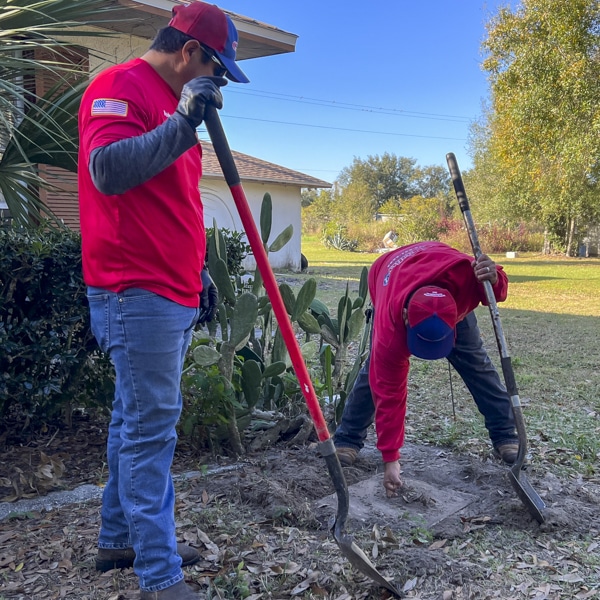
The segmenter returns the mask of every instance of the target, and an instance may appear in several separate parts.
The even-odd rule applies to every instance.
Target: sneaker
[[[153,592],[149,591],[141,590],[140,600],[200,600],[200,596],[193,591],[185,582],[186,581],[182,580],[174,585],[162,590]]]
[[[98,553],[95,560],[96,570],[106,572],[112,569],[124,569],[132,567],[135,557],[135,553],[133,548],[117,549],[109,549],[99,548]],[[197,550],[185,544],[177,543],[177,551],[182,559],[182,567],[192,565],[199,561],[200,556]]]
[[[336,453],[339,461],[342,466],[349,467],[353,465],[357,458],[358,450],[348,447],[341,447],[336,449]]]
[[[518,442],[514,441],[508,441],[494,446],[494,452],[496,456],[500,458],[507,464],[514,464],[517,459],[519,448]]]

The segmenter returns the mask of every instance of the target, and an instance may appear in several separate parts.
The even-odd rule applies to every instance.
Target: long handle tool
[[[288,315],[259,233],[250,211],[237,169],[216,109],[211,107],[206,110],[205,123],[226,181],[230,189],[255,258],[295,371],[318,437],[320,454],[324,457],[338,500],[337,514],[331,531],[342,553],[354,567],[399,597],[401,593],[385,578],[379,572],[353,540],[344,530],[349,508],[349,493],[341,465],[338,458],[303,358]]]
[[[485,280],[483,283],[497,343],[501,359],[501,365],[506,387],[510,397],[519,441],[519,449],[517,458],[509,472],[509,477],[514,489],[531,514],[539,523],[543,523],[545,519],[543,511],[546,507],[545,503],[535,491],[525,476],[522,471],[527,452],[527,438],[520,400],[511,361],[501,323],[497,304],[491,283]],[[450,173],[460,209],[463,215],[475,258],[479,257],[482,253],[463,182],[456,158],[453,153],[448,153],[446,157]]]

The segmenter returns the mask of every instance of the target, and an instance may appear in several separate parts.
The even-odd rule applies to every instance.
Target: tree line
[[[471,125],[469,147],[474,166],[464,176],[474,215],[484,223],[512,229],[525,223],[544,232],[541,250],[575,255],[580,243],[600,221],[600,3],[596,0],[523,0],[517,8],[501,8],[487,24],[487,35],[482,45],[484,57],[482,67],[488,77],[490,95],[481,118]],[[355,160],[342,171],[330,191],[308,192],[303,195],[304,213],[309,230],[315,223],[341,223],[344,227],[371,222],[378,213],[394,214],[421,225],[420,234],[430,237],[434,234],[430,220],[436,215],[441,219],[452,217],[448,176],[445,168],[440,166],[419,167],[414,159],[388,153]]]
[[[479,201],[488,205],[490,214],[512,221],[523,219],[537,222],[545,228],[549,244],[569,255],[576,253],[577,244],[586,234],[589,227],[600,222],[600,6],[598,0],[524,0],[516,10],[502,9],[488,24],[483,49],[485,53],[483,68],[488,75],[491,101],[480,122],[472,128],[472,146],[474,166],[470,184]]]
[[[545,231],[546,249],[574,255],[579,243],[600,220],[599,182],[600,171],[600,0],[522,0],[516,8],[502,8],[488,21],[481,65],[489,80],[489,100],[479,120],[471,125],[469,147],[475,166],[464,174],[475,216],[483,222],[513,228],[525,221]],[[106,23],[119,19],[118,9],[108,7],[103,0],[50,0],[33,14],[26,2],[18,1],[0,16],[0,192],[14,220],[21,225],[33,225],[53,214],[40,200],[40,190],[48,186],[37,166],[45,163],[74,171],[77,146],[76,109],[87,80],[77,60],[70,64],[62,50],[74,48],[66,36],[91,35],[85,28],[101,10]],[[351,223],[369,223],[377,213],[400,214],[403,222],[429,223],[434,216],[448,217],[449,185],[445,166],[419,166],[414,159],[387,153],[356,160],[341,172],[332,191],[308,192],[302,197],[308,222],[331,222],[338,215]],[[41,98],[32,92],[31,79],[44,71],[64,83]],[[39,51],[56,50],[56,59],[47,61]]]
[[[381,156],[370,156],[365,159],[355,158],[351,166],[344,168],[331,190],[305,190],[302,196],[303,210],[302,221],[305,234],[318,234],[325,245],[342,250],[378,251],[382,246],[383,238],[391,235],[396,246],[424,240],[438,240],[470,252],[468,238],[463,230],[462,216],[459,211],[447,168],[436,165],[420,167],[413,158],[400,157],[388,152]],[[543,239],[537,226],[491,220],[483,213],[479,213],[482,218],[480,235],[488,252],[503,252],[507,250],[531,251],[542,249]]]

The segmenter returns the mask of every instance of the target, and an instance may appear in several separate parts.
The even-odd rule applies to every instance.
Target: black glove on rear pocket
[[[203,269],[201,273],[202,289],[200,296],[199,311],[200,309],[198,323],[202,325],[212,321],[216,315],[218,302],[218,290],[207,269]]]

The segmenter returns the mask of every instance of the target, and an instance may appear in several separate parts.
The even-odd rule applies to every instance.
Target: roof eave
[[[157,31],[168,24],[173,7],[181,3],[174,0],[107,0],[107,5],[119,6],[119,19],[114,22],[98,24],[103,28],[147,39],[153,39]],[[234,22],[239,34],[239,40],[237,52],[237,60],[241,60],[294,52],[298,36],[275,27],[235,13],[225,10]]]

